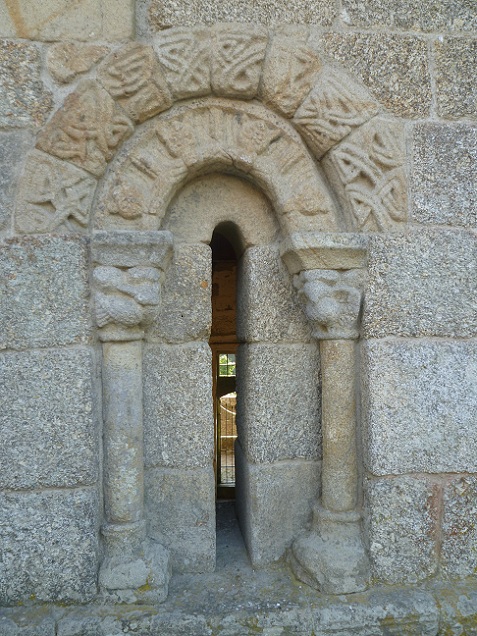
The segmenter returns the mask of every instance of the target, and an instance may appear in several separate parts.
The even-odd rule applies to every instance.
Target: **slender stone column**
[[[163,601],[167,596],[170,572],[168,553],[161,545],[147,538],[144,514],[143,411],[142,365],[143,329],[151,319],[155,308],[159,304],[161,276],[170,259],[172,240],[170,234],[162,232],[99,232],[93,239],[93,261],[96,265],[93,272],[95,315],[102,347],[103,421],[105,524],[102,529],[105,547],[105,556],[98,576],[102,596],[113,602],[146,603]]]
[[[312,530],[296,540],[292,548],[291,562],[296,575],[306,583],[327,593],[339,594],[356,592],[367,588],[369,567],[361,535],[360,515],[357,509],[358,480],[356,434],[355,342],[359,335],[358,322],[361,302],[360,271],[311,270],[302,272],[297,279],[297,286],[305,304],[305,311],[313,326],[313,334],[320,342],[322,377],[322,420],[323,450],[321,502],[315,504]]]

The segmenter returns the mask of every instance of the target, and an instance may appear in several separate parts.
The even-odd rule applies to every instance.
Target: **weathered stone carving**
[[[157,227],[158,219],[151,219],[152,213],[159,212],[159,217],[163,216],[171,199],[186,178],[212,171],[223,170],[245,176],[262,187],[274,204],[286,225],[294,229],[310,229],[317,214],[321,216],[320,227],[324,230],[337,229],[337,215],[322,178],[315,164],[304,147],[298,135],[288,123],[272,115],[262,106],[210,99],[206,102],[180,107],[159,117],[138,141],[118,160],[122,163],[114,170],[114,180],[106,183],[100,198],[98,225],[102,227],[131,227],[132,222],[142,229]],[[115,215],[114,219],[108,219],[109,214]]]
[[[159,304],[160,298],[159,271],[155,268],[141,267],[135,267],[124,270],[114,267],[99,266],[94,269],[93,278],[96,287],[95,298],[96,321],[99,327],[103,327],[108,324],[116,324],[128,327],[144,324],[149,316],[148,308]]]
[[[167,31],[161,35],[155,46],[159,60],[164,70],[170,89],[176,99],[206,95],[210,93],[210,31],[205,28],[188,29],[180,28],[175,28]]]
[[[294,123],[318,159],[322,156],[355,128],[360,126],[378,112],[378,105],[366,91],[355,83],[346,75],[334,69],[326,69],[315,80],[313,89],[293,117]]]
[[[313,335],[318,339],[342,339],[357,338],[359,334],[358,318],[360,313],[362,293],[360,289],[361,277],[359,270],[350,270],[346,272],[331,270],[317,270],[302,271],[295,279],[295,285],[305,305],[305,312],[313,327]]]
[[[101,176],[118,145],[133,132],[133,127],[131,122],[106,91],[93,81],[85,80],[66,99],[63,106],[41,132],[37,142],[37,148],[55,156],[69,161],[97,176]]]
[[[288,117],[292,117],[312,87],[315,76],[322,66],[317,54],[303,43],[297,42],[295,38],[278,36],[273,39],[267,54],[264,65],[260,91],[263,102],[269,105]]]
[[[141,122],[169,108],[172,104],[172,98],[161,69],[156,59],[152,48],[138,43],[131,43],[108,57],[102,65],[99,72],[99,78],[105,88],[134,121]]]
[[[261,71],[268,39],[267,32],[265,28],[256,28],[241,24],[231,24],[213,28],[212,33],[211,80],[213,92],[219,95],[241,97],[247,99],[251,99],[257,94]]]
[[[62,84],[66,84],[74,80],[77,76],[86,72],[90,69],[109,52],[108,47],[74,42],[54,43],[49,49],[47,54],[46,61],[47,67],[49,72],[56,81]]]
[[[407,220],[407,197],[406,176],[404,167],[405,155],[404,134],[403,125],[399,122],[387,120],[374,119],[331,151],[325,160],[324,166],[331,180],[337,186],[337,192],[341,195],[343,203],[350,208],[356,228],[362,231],[383,231],[391,229]]]
[[[22,182],[20,190],[17,196],[15,216],[15,223],[17,230],[23,233],[40,233],[58,231],[79,232],[87,228],[89,222],[91,205],[96,185],[96,180],[79,168],[39,151],[34,151],[29,155],[25,168],[27,177]]]

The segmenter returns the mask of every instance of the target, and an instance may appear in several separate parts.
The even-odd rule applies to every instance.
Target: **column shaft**
[[[103,381],[104,455],[105,503],[107,523],[133,523],[143,520],[144,492],[143,444],[142,348],[142,340],[124,342],[103,342]]]
[[[351,340],[321,340],[320,345],[322,376],[322,424],[323,446],[322,485],[322,507],[335,512],[353,511],[357,503],[357,470],[356,425],[355,362],[355,342]]]

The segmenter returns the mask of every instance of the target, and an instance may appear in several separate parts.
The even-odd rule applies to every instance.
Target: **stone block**
[[[249,461],[256,463],[269,463],[279,460],[299,458],[311,460],[319,459],[321,455],[321,432],[320,419],[321,399],[318,350],[316,345],[286,345],[255,344],[239,346],[237,362],[237,428],[242,447]]]
[[[72,490],[52,490],[41,492],[18,493],[10,492],[0,494],[0,537],[3,561],[0,571],[0,602],[5,605],[33,599],[48,602],[86,602],[96,594],[96,580],[98,565],[99,499],[96,489],[76,489]]]
[[[18,0],[13,3],[6,0],[0,0],[0,36],[4,36],[46,41],[69,40],[78,40],[82,41],[97,40],[114,41],[132,37],[134,33],[134,2],[130,0],[82,0],[78,2],[71,2],[67,0],[48,0],[42,3],[32,3],[28,0]]]
[[[109,47],[100,45],[89,44],[74,42],[67,42],[54,44],[48,49],[46,60],[47,69],[52,77],[60,84],[66,84],[88,71],[109,52]]]
[[[185,467],[173,469],[161,468],[148,468],[145,473],[145,502],[149,536],[169,549],[173,570],[183,572],[209,572],[215,570],[216,546],[215,500],[215,478],[211,463],[209,468],[189,469]]]
[[[477,118],[477,101],[475,97],[475,68],[477,64],[477,39],[459,38],[445,38],[434,43],[434,48],[438,115],[444,118],[455,119],[464,117]]]
[[[0,40],[0,126],[8,128],[20,128],[40,126],[44,123],[50,112],[53,105],[52,94],[44,87],[41,77],[41,60],[40,53],[37,47],[28,43]]]
[[[394,0],[391,5],[385,0],[368,0],[364,3],[360,0],[343,0],[341,16],[344,23],[348,26],[368,28],[385,28],[406,31],[420,31],[428,33],[437,32],[471,32],[477,30],[477,7],[473,1],[461,0],[426,0],[417,4],[414,0]]]
[[[364,346],[362,358],[364,437],[365,462],[370,472],[379,475],[413,472],[477,472],[477,441],[475,437],[475,405],[477,398],[475,379],[477,375],[477,343],[473,341],[452,342],[419,340],[389,340],[368,341]]]
[[[87,248],[85,239],[52,237],[24,237],[5,240],[0,251],[0,269],[2,273],[0,284],[0,349],[10,348],[47,347],[84,343],[90,339],[90,311],[88,299],[88,281]]]
[[[0,231],[9,228],[13,207],[14,195],[18,177],[20,173],[27,150],[33,145],[33,137],[29,131],[12,131],[0,133]]]
[[[277,248],[270,246],[258,246],[247,249],[240,260],[237,305],[239,309],[237,316],[237,333],[239,341],[252,342],[298,342],[305,343],[310,341],[311,328],[302,310],[295,292],[290,275],[282,263]]]
[[[143,365],[145,465],[150,466],[188,467],[211,466],[214,446],[214,424],[212,398],[212,367],[210,347],[204,343],[183,346],[149,345],[145,348]]]
[[[41,608],[17,609],[7,609],[3,608],[0,617],[0,636],[56,636],[56,631],[55,626],[56,622],[48,607]]]
[[[211,252],[209,246],[201,244],[190,245],[184,244],[177,244],[174,249],[173,260],[167,271],[162,288],[162,301],[148,332],[148,339],[174,343],[180,343],[198,340],[209,340],[212,319],[211,300],[211,269],[212,265]]]
[[[92,353],[85,349],[72,349],[11,353],[0,355],[0,436],[2,440],[2,452],[0,456],[0,488],[13,489],[48,487],[62,487],[93,484],[97,480],[99,435],[93,384],[95,373]]]
[[[297,460],[278,462],[271,464],[254,464],[248,461],[238,442],[236,444],[236,501],[237,515],[249,556],[254,567],[260,567],[280,559],[297,535],[304,530],[311,519],[312,506],[319,493],[321,462]]]
[[[474,575],[477,568],[477,477],[473,475],[467,475],[454,478],[444,486],[443,503],[441,562],[441,567],[448,576],[455,578],[461,578]]]
[[[388,111],[400,117],[417,118],[429,115],[432,95],[428,62],[427,41],[421,38],[372,33],[365,34],[339,33],[328,33],[324,35],[314,33],[310,42],[318,52],[325,52],[357,76]]]
[[[473,228],[477,228],[477,184],[474,177],[477,171],[477,127],[463,124],[453,126],[433,123],[415,125],[413,141],[412,196],[411,216],[415,222],[429,225],[438,224]]]
[[[175,25],[191,26],[197,24],[213,24],[217,22],[242,22],[256,25],[261,24],[273,26],[285,23],[298,24],[313,24],[330,26],[337,13],[336,6],[334,0],[321,0],[317,3],[311,3],[306,0],[296,0],[291,4],[283,0],[274,0],[270,2],[256,2],[252,0],[244,0],[240,2],[216,2],[212,3],[205,0],[164,0],[138,0],[138,25],[141,32],[157,32]]]
[[[447,636],[475,636],[477,621],[477,590],[474,577],[462,581],[442,582],[435,582],[431,589],[439,609],[439,624],[441,633]]]
[[[370,558],[374,575],[379,580],[385,583],[414,583],[424,580],[435,573],[437,566],[436,544],[438,505],[438,489],[426,480],[406,476],[387,479],[366,480],[364,485],[365,507],[364,515],[369,545]]]
[[[404,235],[373,235],[369,244],[368,269],[368,281],[365,291],[363,322],[364,337],[383,337],[392,335],[407,336],[446,336],[467,337],[477,335],[477,319],[475,289],[475,269],[477,261],[477,237],[472,233],[443,229],[412,228]]]

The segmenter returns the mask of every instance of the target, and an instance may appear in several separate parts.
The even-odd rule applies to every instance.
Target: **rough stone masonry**
[[[175,0],[0,0],[0,636],[235,635],[254,634],[466,636],[477,633],[477,4],[471,0],[294,0],[238,1]],[[236,527],[216,520],[215,350],[232,343],[237,356]],[[232,340],[211,344],[214,255],[211,244],[216,235],[232,244],[237,259],[236,329]]]

